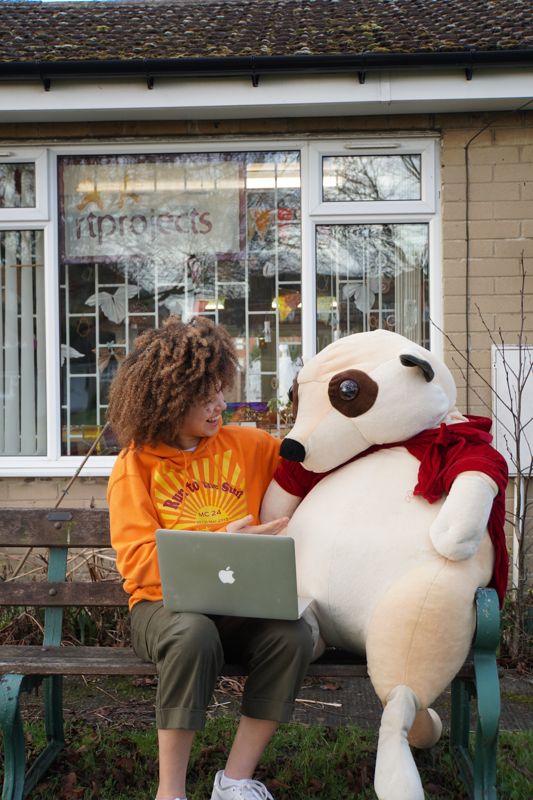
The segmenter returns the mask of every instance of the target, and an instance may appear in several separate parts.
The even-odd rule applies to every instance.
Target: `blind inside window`
[[[0,317],[0,455],[41,455],[46,453],[46,402],[43,237],[42,231],[0,231],[0,286],[2,299]]]

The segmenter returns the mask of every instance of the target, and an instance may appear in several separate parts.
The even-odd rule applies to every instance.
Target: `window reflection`
[[[354,155],[352,156],[325,156],[322,161],[323,174],[322,178],[323,202],[385,201],[419,200],[421,196],[421,155]]]
[[[198,313],[227,326],[237,345],[241,370],[233,390],[228,395],[228,417],[273,429],[279,428],[279,410],[288,403],[280,384],[285,385],[290,364],[298,362],[301,354],[301,316],[300,171],[299,152],[281,152],[79,157],[60,158],[61,250],[61,333],[65,356],[62,367],[63,453],[80,454],[86,451],[105,421],[110,381],[138,334],[174,313],[185,320]],[[106,440],[99,452],[115,452],[113,441]]]
[[[395,331],[425,346],[429,345],[428,264],[428,224],[391,224],[323,225],[317,226],[317,348],[321,349],[341,336],[380,328]]]
[[[35,163],[11,163],[0,163],[0,209],[19,208],[34,208],[36,204],[35,183]]]

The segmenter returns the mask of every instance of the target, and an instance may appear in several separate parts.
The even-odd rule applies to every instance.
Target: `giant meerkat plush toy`
[[[502,600],[507,580],[507,556],[503,529],[506,462],[490,445],[490,421],[479,417],[464,417],[455,409],[456,389],[451,373],[437,356],[397,334],[380,331],[351,335],[329,345],[302,368],[292,389],[296,423],[282,445],[283,462],[265,496],[262,519],[291,515],[287,533],[295,539],[299,592],[315,599],[313,624],[318,626],[322,643],[366,654],[370,679],[384,707],[380,728],[374,784],[379,800],[423,800],[424,793],[409,745],[428,748],[438,740],[443,726],[430,705],[455,676],[467,656],[475,627],[474,594],[478,586],[494,585]]]

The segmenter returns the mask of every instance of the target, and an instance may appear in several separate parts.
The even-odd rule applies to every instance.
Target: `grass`
[[[291,724],[282,727],[265,752],[256,776],[268,784],[276,800],[349,800],[376,800],[372,785],[375,762],[376,733],[351,726],[332,728],[313,725]],[[154,728],[117,730],[102,726],[75,721],[66,725],[67,745],[57,762],[31,796],[32,800],[141,800],[154,798],[157,779],[157,746]],[[209,797],[214,773],[223,767],[235,729],[235,720],[227,715],[209,720],[205,731],[196,738],[191,760],[188,800],[205,800]],[[533,732],[508,733],[504,731],[499,738],[498,778],[498,796],[507,800],[530,800],[533,775]],[[447,737],[430,751],[416,752],[416,758],[428,800],[467,800],[447,750]],[[44,735],[41,724],[30,722],[27,727],[28,752],[30,756],[42,747]]]

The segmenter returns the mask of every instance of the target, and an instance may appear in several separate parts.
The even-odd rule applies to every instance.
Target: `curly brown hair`
[[[204,317],[194,317],[188,324],[171,315],[160,328],[145,331],[135,340],[134,347],[121,365],[112,383],[107,417],[113,432],[121,447],[134,443],[137,447],[148,444],[170,443],[175,439],[184,416],[190,407],[200,398],[206,398],[214,392],[232,385],[238,365],[237,357],[233,342],[225,328]]]

